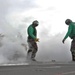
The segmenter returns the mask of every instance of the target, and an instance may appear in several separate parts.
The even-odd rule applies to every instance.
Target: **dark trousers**
[[[37,50],[38,50],[37,43],[36,44],[35,40],[32,39],[28,39],[28,44],[29,48],[27,54],[32,53],[30,58],[35,58]]]
[[[72,57],[72,61],[75,61],[75,37],[74,37],[71,43],[71,51]]]

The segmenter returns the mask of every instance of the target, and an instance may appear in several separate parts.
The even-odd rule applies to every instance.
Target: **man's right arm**
[[[70,25],[66,34],[63,40],[62,39],[63,44],[65,41],[71,33],[72,29],[72,25]]]
[[[70,25],[68,29],[68,33],[67,31],[65,38],[64,36],[65,41],[70,34],[71,34],[72,29],[72,25]]]

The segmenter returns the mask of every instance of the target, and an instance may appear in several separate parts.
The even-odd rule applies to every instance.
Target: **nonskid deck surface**
[[[49,62],[35,61],[37,62],[32,61],[30,62],[21,63],[15,64],[1,64],[0,67],[0,75],[75,75],[75,62]]]

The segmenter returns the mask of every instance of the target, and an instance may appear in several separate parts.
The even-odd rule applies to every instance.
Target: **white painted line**
[[[70,71],[72,72],[61,73],[64,75],[71,74],[75,74],[75,71]]]
[[[75,74],[75,71],[70,71],[72,72],[68,72],[57,74],[55,75],[66,75],[71,74]]]
[[[20,63],[18,64],[0,64],[0,66],[12,66],[23,65],[30,65],[27,63]]]
[[[39,68],[46,68],[44,69],[51,68],[61,68],[61,66],[53,66],[49,67],[36,67]]]

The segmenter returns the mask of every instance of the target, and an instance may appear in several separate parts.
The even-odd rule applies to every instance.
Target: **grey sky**
[[[8,0],[9,5],[10,3],[9,12],[19,11],[20,12],[28,10],[32,8],[34,8],[38,6],[35,4],[35,0],[31,1],[32,0],[9,0],[11,1]]]

